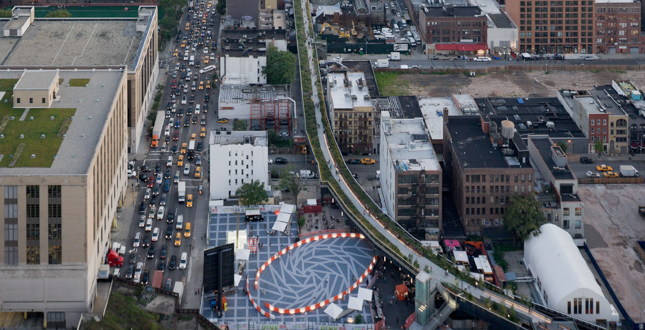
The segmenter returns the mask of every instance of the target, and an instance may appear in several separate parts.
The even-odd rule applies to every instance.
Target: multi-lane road
[[[146,159],[137,161],[135,167],[146,166],[152,171],[144,174],[151,175],[158,164],[162,176],[170,169],[170,189],[166,196],[165,213],[162,220],[153,219],[152,231],[148,233],[151,237],[155,227],[160,229],[158,242],[149,242],[155,245],[155,252],[152,258],[148,258],[149,247],[140,246],[134,249],[133,242],[136,233],[141,233],[142,239],[146,233],[139,225],[140,216],[138,209],[141,202],[145,203],[149,212],[152,205],[151,200],[144,198],[147,188],[145,182],[140,181],[140,187],[135,205],[134,218],[129,229],[128,239],[125,243],[128,248],[120,274],[121,278],[126,275],[131,258],[134,254],[136,262],[144,262],[144,270],[149,271],[149,284],[152,284],[153,275],[156,270],[164,270],[163,287],[169,277],[173,284],[177,281],[188,281],[190,277],[190,257],[195,240],[201,239],[202,232],[192,232],[190,237],[185,237],[186,224],[191,223],[192,229],[196,227],[195,221],[207,221],[205,214],[197,214],[207,206],[208,172],[208,134],[204,137],[200,137],[200,132],[203,126],[209,132],[223,126],[218,124],[217,111],[217,83],[212,78],[216,71],[200,74],[199,70],[209,65],[218,65],[218,52],[210,47],[204,52],[207,45],[207,31],[211,30],[212,42],[216,42],[219,34],[219,15],[212,15],[213,11],[197,0],[194,13],[189,13],[187,7],[179,24],[180,40],[173,40],[169,48],[173,52],[178,48],[181,59],[174,56],[164,61],[167,66],[165,81],[165,88],[159,110],[166,112],[168,102],[175,103],[175,110],[168,113],[163,126],[171,125],[169,137],[163,136],[157,148],[151,148]],[[201,142],[202,151],[197,150],[194,160],[184,159],[184,166],[178,166],[177,161],[183,143],[189,143],[192,134],[196,134],[196,145]],[[174,182],[175,173],[179,173],[179,179],[186,183],[186,194],[192,194],[194,199],[193,208],[178,203],[178,184]],[[175,247],[176,223],[168,223],[168,215],[171,211],[174,215],[175,222],[179,215],[183,215],[183,225],[181,245]],[[160,192],[154,201],[155,209],[159,209],[163,193],[163,186],[155,183],[153,191],[158,188]],[[178,268],[179,261],[183,252],[188,253],[188,267],[185,271]],[[199,68],[182,59],[185,50],[201,64]],[[201,178],[195,178],[197,157],[201,157]],[[177,269],[169,270],[169,262],[173,255],[177,258]],[[212,89],[199,89],[200,81],[205,83],[210,80]],[[186,72],[191,69],[190,80],[181,79],[182,72]],[[201,36],[202,30],[204,45],[193,46],[193,42],[197,42]],[[168,226],[172,228],[171,239],[165,239]],[[167,250],[165,258],[161,260],[161,251],[164,244]],[[206,18],[206,27],[202,28],[200,14]],[[173,156],[172,166],[167,167],[168,156]],[[167,141],[167,152],[162,152],[162,144]],[[190,172],[186,175],[184,169],[185,164],[189,164]],[[201,115],[206,115],[206,124],[201,123]],[[198,103],[202,109],[198,115],[195,110]],[[204,57],[209,57],[209,64],[204,63]],[[172,88],[173,80],[177,82],[177,88]],[[196,80],[196,89],[192,91],[192,84]],[[189,23],[190,31],[185,30],[186,23]],[[186,41],[186,48],[181,47],[182,41]],[[202,195],[198,189],[203,184]],[[179,68],[173,77],[177,63]],[[181,101],[185,95],[186,105]],[[206,95],[211,99],[205,103]],[[206,105],[209,112],[203,112]],[[232,123],[225,125],[232,129]],[[194,103],[189,102],[194,95]],[[210,59],[212,52],[215,59]],[[180,116],[180,108],[184,114]],[[175,124],[179,120],[178,129]],[[186,124],[187,117],[191,120]],[[208,24],[213,19],[213,25]],[[188,88],[181,87],[182,83]],[[178,139],[174,140],[175,133]],[[193,115],[188,115],[191,110]],[[175,98],[172,102],[173,93]],[[173,152],[175,146],[177,151]]]

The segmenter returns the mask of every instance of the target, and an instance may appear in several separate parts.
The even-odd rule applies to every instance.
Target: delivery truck
[[[636,170],[634,166],[630,165],[620,165],[619,169],[621,176],[626,177],[638,177],[639,175],[638,170]]]
[[[316,177],[316,174],[310,170],[300,170],[300,178],[305,179],[312,179]]]
[[[375,63],[375,67],[378,68],[388,68],[389,66],[389,60],[387,59],[378,59]]]
[[[179,204],[183,204],[185,202],[186,190],[186,182],[184,181],[180,181],[178,184],[178,202]]]
[[[390,57],[389,55],[389,60],[394,61],[400,61],[401,57],[399,52],[391,52]]]
[[[158,146],[161,135],[164,128],[165,113],[163,111],[159,111],[156,118],[155,123],[153,127],[151,147],[154,148]]]

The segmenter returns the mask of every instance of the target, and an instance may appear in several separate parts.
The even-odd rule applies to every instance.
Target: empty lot
[[[638,205],[645,205],[645,185],[579,185],[579,194],[585,202],[584,214],[585,228],[585,237],[594,257],[630,316],[637,322],[643,322],[643,309],[645,305],[645,281],[644,262],[635,251],[635,242],[639,240],[645,240],[645,220],[638,213]]]
[[[500,73],[481,75],[471,78],[463,74],[391,74],[379,77],[380,73],[375,74],[379,81],[379,89],[382,96],[415,95],[421,97],[449,96],[457,93],[469,94],[475,97],[487,97],[491,96],[504,97],[555,97],[558,89],[592,89],[594,85],[609,85],[613,79],[624,80],[630,80],[640,87],[645,86],[645,74],[641,71],[629,71],[625,72],[615,71],[582,72],[562,71],[551,72],[547,74],[543,71],[533,71],[529,72],[517,71],[519,72]]]

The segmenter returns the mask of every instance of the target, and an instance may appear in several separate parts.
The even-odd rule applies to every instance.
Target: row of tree
[[[243,184],[236,192],[240,205],[249,206],[253,206],[260,205],[268,201],[268,194],[263,182],[258,181],[254,181],[252,182]],[[303,182],[296,173],[293,167],[290,165],[281,170],[279,176],[281,180],[278,187],[285,192],[289,192],[294,196],[296,205],[297,205],[298,194],[303,190]]]

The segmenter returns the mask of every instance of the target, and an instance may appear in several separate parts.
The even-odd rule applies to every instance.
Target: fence
[[[429,69],[423,68],[407,69],[393,68],[395,69],[385,68],[375,68],[374,72],[392,72],[412,74],[414,73],[431,74],[456,74],[463,73],[468,74],[473,71],[476,74],[483,74],[504,72],[511,71],[601,71],[605,70],[622,71],[634,71],[645,70],[645,65],[570,65],[554,64],[550,65],[538,64],[529,64],[527,65],[512,65],[496,66],[477,68],[443,68]]]
[[[578,181],[579,184],[640,184],[645,183],[645,178],[633,177],[620,177],[616,178],[579,178]]]
[[[637,329],[637,325],[636,325],[622,305],[619,300],[608,281],[604,275],[598,264],[592,254],[586,243],[584,245],[584,249],[601,279],[605,286],[615,303],[618,309],[623,316],[627,325],[631,328],[635,330]]]

